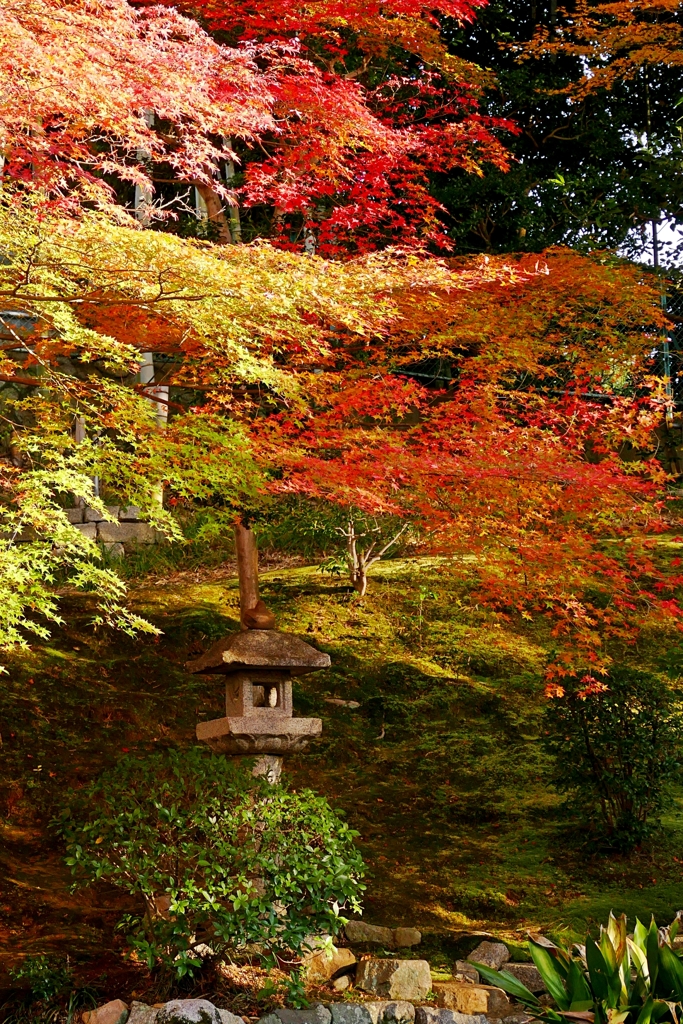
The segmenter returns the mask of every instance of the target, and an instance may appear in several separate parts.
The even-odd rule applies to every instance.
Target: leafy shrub
[[[546,747],[554,756],[551,781],[557,790],[568,795],[570,806],[584,818],[606,829],[608,842],[617,847],[628,848],[644,839],[651,830],[651,820],[663,806],[668,794],[668,784],[680,773],[683,736],[683,703],[670,688],[653,675],[625,668],[614,670],[603,683],[587,676],[575,688],[552,687],[545,715]]]
[[[669,929],[659,930],[653,919],[648,929],[637,920],[632,939],[628,934],[625,914],[616,920],[611,913],[607,928],[601,928],[598,943],[588,935],[584,946],[575,946],[576,954],[551,944],[547,946],[529,940],[529,951],[555,1006],[546,1007],[520,982],[506,971],[499,972],[478,963],[474,963],[485,982],[500,987],[530,1010],[535,1018],[548,1024],[567,1024],[568,1020],[591,1022],[599,1024],[649,1024],[662,1021],[678,1023],[683,1005],[683,963],[670,945],[678,931],[678,918]]]
[[[93,1007],[96,1003],[96,992],[92,987],[76,984],[74,973],[68,959],[55,956],[39,955],[26,957],[18,967],[9,969],[10,978],[29,990],[19,1005],[15,1006],[14,1011],[2,1017],[6,1024],[52,1024],[66,1020],[66,1024],[72,1024],[82,1007]],[[7,1009],[7,1003],[0,1012]]]
[[[323,930],[335,934],[341,926],[345,909],[358,913],[364,865],[354,846],[355,834],[323,798],[307,790],[295,793],[252,777],[247,769],[201,747],[182,752],[170,750],[139,759],[125,758],[82,793],[71,795],[71,804],[58,823],[67,843],[67,862],[85,885],[102,877],[140,898],[142,914],[124,921],[130,943],[149,964],[172,968],[180,978],[201,965],[196,947],[205,942],[218,955],[226,949],[259,943],[272,953],[299,951],[306,934]]]
[[[12,979],[27,986],[33,1000],[43,1002],[49,1002],[62,995],[73,987],[73,971],[68,963],[58,958],[41,955],[27,957],[19,967],[10,969],[9,974]]]

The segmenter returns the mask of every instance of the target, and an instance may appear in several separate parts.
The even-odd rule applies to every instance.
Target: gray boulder
[[[480,979],[478,971],[467,961],[457,960],[453,972],[455,979],[459,981],[468,981],[478,985]]]
[[[334,1003],[330,1005],[331,1017],[331,1024],[376,1024],[373,1019],[366,1005],[362,1004],[344,1003]]]
[[[394,929],[368,924],[362,921],[350,920],[344,928],[347,941],[353,945],[358,944],[376,944],[381,945],[387,948],[393,948],[395,943]]]
[[[422,934],[418,929],[411,927],[399,927],[394,930],[394,940],[395,944],[399,949],[412,947],[421,943],[422,939]]]
[[[134,1000],[131,1005],[130,1012],[128,1019],[127,1024],[156,1024],[159,1010],[146,1004]]]
[[[467,958],[468,961],[482,964],[494,969],[499,970],[510,960],[510,953],[506,945],[494,942],[484,941],[477,946]]]
[[[415,1012],[415,1024],[488,1024],[487,1018],[482,1014],[465,1014],[449,1009],[426,1006],[417,1006]]]
[[[319,1003],[315,1003],[303,1010],[298,1010],[283,1008],[276,1009],[267,1015],[261,1018],[258,1024],[331,1024],[332,1017],[329,1009]]]
[[[541,993],[545,991],[545,985],[539,971],[533,963],[506,963],[502,969],[513,976],[528,988],[532,993],[537,994]]]
[[[381,1013],[381,1019],[384,1024],[413,1024],[415,1017],[415,1008],[412,1002],[402,1000],[397,1000],[379,1004],[384,1007]]]

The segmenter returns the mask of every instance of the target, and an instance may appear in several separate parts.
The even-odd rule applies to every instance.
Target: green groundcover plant
[[[529,940],[529,951],[555,1005],[547,1007],[518,980],[506,971],[497,971],[477,963],[473,964],[485,982],[500,987],[529,1010],[535,1018],[549,1024],[569,1024],[573,1021],[600,1024],[649,1024],[662,1021],[678,1023],[683,1005],[683,963],[671,945],[678,931],[679,918],[667,929],[659,929],[653,920],[648,928],[637,919],[633,935],[628,934],[625,914],[616,919],[611,913],[607,927],[601,927],[598,942],[588,936],[584,946],[574,946],[574,954],[551,943],[543,944]]]
[[[104,878],[140,899],[141,913],[121,923],[132,946],[151,968],[171,968],[179,978],[200,968],[203,956],[256,945],[267,956],[277,953],[286,959],[301,951],[305,937],[313,932],[335,935],[344,923],[343,912],[359,913],[364,863],[354,845],[356,834],[323,798],[306,789],[296,793],[251,776],[248,764],[236,763],[202,748],[158,752],[143,758],[126,757],[83,791],[70,794],[69,804],[56,824],[67,843],[67,860],[79,885]]]

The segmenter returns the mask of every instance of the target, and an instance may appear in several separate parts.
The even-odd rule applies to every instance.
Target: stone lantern
[[[322,723],[320,719],[293,717],[292,696],[292,677],[330,666],[330,658],[296,637],[273,629],[254,629],[236,633],[218,642],[203,656],[187,665],[189,672],[226,675],[226,694],[225,717],[197,724],[196,738],[206,742],[217,752],[232,754],[281,754],[302,751],[311,739],[321,735]]]
[[[187,671],[198,674],[220,674],[226,677],[225,717],[197,724],[196,736],[217,752],[235,755],[280,755],[304,750],[310,740],[322,734],[321,719],[293,717],[292,677],[330,666],[330,658],[297,637],[274,629],[274,617],[259,599],[256,548],[252,531],[238,525],[235,531],[240,588],[241,630],[217,642],[201,657],[186,664]]]

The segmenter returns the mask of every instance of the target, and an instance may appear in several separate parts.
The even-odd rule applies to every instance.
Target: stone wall
[[[159,534],[152,526],[140,519],[140,509],[134,506],[121,507],[117,506],[107,506],[107,511],[112,518],[106,520],[102,514],[89,507],[78,507],[67,510],[69,521],[74,525],[88,538],[99,543],[114,557],[121,557],[127,552],[140,545],[155,544],[159,539]]]

